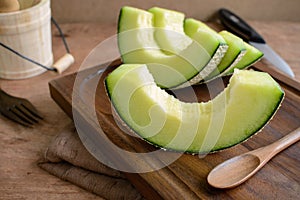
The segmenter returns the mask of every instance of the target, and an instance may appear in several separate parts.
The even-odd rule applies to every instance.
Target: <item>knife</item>
[[[295,76],[289,65],[268,45],[266,43],[262,36],[258,34],[255,30],[242,19],[238,16],[230,11],[226,9],[223,8],[218,11],[219,17],[222,23],[228,30],[242,38],[250,44],[258,49],[264,53],[264,58],[265,58],[273,65],[277,68],[291,77],[294,78]]]

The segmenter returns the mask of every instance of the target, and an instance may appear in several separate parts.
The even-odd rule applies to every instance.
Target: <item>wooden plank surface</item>
[[[0,86],[7,92],[13,95],[29,99],[43,115],[44,120],[33,128],[27,128],[17,124],[7,119],[0,115],[0,200],[29,199],[64,199],[68,200],[81,199],[103,199],[68,182],[62,181],[41,169],[37,166],[37,162],[43,155],[47,147],[55,136],[65,127],[72,122],[70,119],[51,98],[49,92],[48,82],[56,78],[75,72],[92,49],[99,43],[115,33],[115,26],[111,25],[105,25],[80,23],[74,24],[63,24],[61,27],[67,36],[67,41],[74,56],[76,61],[70,68],[60,75],[47,72],[41,75],[29,79],[19,80],[8,80],[0,79]],[[65,53],[63,44],[56,29],[52,27],[53,45],[53,53],[56,60]]]
[[[193,199],[202,198],[206,199],[210,198],[231,199],[264,199],[294,199],[299,198],[300,182],[300,176],[299,171],[300,163],[300,159],[297,155],[300,149],[299,143],[291,147],[287,150],[281,153],[251,179],[244,184],[236,188],[229,190],[218,190],[211,187],[206,183],[206,178],[210,170],[219,163],[234,156],[265,145],[280,138],[300,126],[300,83],[287,77],[264,63],[257,63],[257,70],[268,71],[280,84],[286,92],[285,99],[280,109],[274,118],[261,132],[244,143],[218,153],[208,155],[201,159],[197,156],[185,154],[171,164],[159,170],[147,173],[137,174],[126,174],[128,179],[149,199],[153,199],[152,193],[157,194],[164,199]],[[100,80],[97,91],[95,95],[95,103],[93,95],[89,100],[94,91],[88,87],[85,92],[75,89],[79,86],[90,83],[85,82],[88,77],[101,67],[96,68],[73,74],[51,82],[50,87],[52,96],[57,103],[72,117],[76,112],[76,118],[85,124],[87,130],[81,130],[90,134],[93,132],[100,137],[99,147],[107,145],[109,158],[113,162],[118,166],[125,165],[130,165],[134,160],[141,168],[147,165],[146,161],[139,162],[133,157],[121,155],[115,152],[103,141],[107,137],[117,146],[126,150],[139,153],[144,152],[155,151],[154,147],[138,138],[130,136],[122,131],[118,126],[111,112],[111,105],[105,91],[103,83],[104,74]],[[161,152],[161,157],[172,157],[177,153],[168,152]],[[193,87],[197,93],[203,91],[205,87],[199,86]],[[92,116],[93,102],[95,106],[97,117]],[[150,161],[153,165],[157,160],[154,159]],[[148,182],[141,186],[140,182]],[[105,130],[104,135],[100,129]],[[73,113],[69,111],[73,108]],[[101,128],[96,125],[100,124]]]
[[[11,94],[29,99],[40,111],[44,115],[45,120],[34,128],[30,129],[15,124],[0,115],[0,199],[102,199],[67,182],[62,181],[54,176],[50,175],[36,166],[36,162],[42,155],[52,138],[56,136],[62,128],[71,122],[69,118],[55,103],[50,96],[47,82],[70,73],[77,71],[81,63],[93,48],[99,43],[115,33],[116,25],[90,24],[64,24],[62,27],[63,31],[68,35],[67,40],[69,44],[72,52],[77,62],[62,75],[57,75],[50,73],[46,73],[30,79],[15,81],[1,79],[0,84],[2,88]],[[259,30],[272,47],[291,65],[298,81],[300,80],[300,58],[298,49],[300,45],[300,23],[294,22],[266,22],[250,21],[250,24]],[[262,171],[260,177],[262,181],[259,185],[268,185],[268,182],[273,181],[277,183],[283,183],[287,181],[286,176],[291,176],[294,172],[281,171],[280,174],[267,174],[271,177],[266,177]],[[266,166],[264,170],[268,170],[273,166],[282,166],[288,168],[294,165],[299,166],[299,162],[295,163],[288,163],[289,159],[285,157],[287,153],[291,152],[293,148],[300,149],[298,145],[287,150],[274,159],[270,166]],[[57,31],[53,30],[53,51],[56,59],[65,53],[61,40],[57,36]],[[243,148],[242,152],[232,152],[227,158],[246,151],[250,148],[256,148],[264,144],[272,141],[272,134],[269,132],[265,135],[269,137],[261,139],[258,143],[249,141],[249,147]],[[278,138],[289,131],[279,124],[274,124],[274,128],[281,130],[274,134]],[[291,101],[287,103],[297,108],[300,104],[296,105]],[[284,122],[290,125],[289,119],[284,119]],[[264,194],[263,187],[258,193]],[[207,189],[215,195],[220,192],[213,192]],[[197,158],[190,163],[196,163]],[[295,113],[292,109],[287,112]],[[218,164],[217,160],[212,164]],[[190,170],[185,172],[193,173]],[[289,187],[288,183],[284,188]],[[296,177],[299,179],[299,173]],[[270,128],[269,131],[274,129]]]
[[[292,199],[299,197],[300,181],[300,177],[298,172],[300,165],[300,159],[297,155],[300,149],[300,144],[295,145],[275,158],[262,170],[254,177],[243,185],[233,189],[224,191],[211,188],[206,181],[206,177],[210,170],[219,163],[233,156],[268,144],[280,138],[296,128],[300,126],[300,106],[300,83],[293,81],[291,86],[284,84],[286,77],[282,80],[277,80],[282,86],[286,93],[285,99],[280,109],[269,125],[264,128],[262,132],[242,144],[215,154],[208,155],[202,159],[197,156],[183,154],[180,158],[170,165],[160,170],[144,174],[127,174],[128,179],[134,181],[138,180],[147,182],[148,184],[140,185],[136,185],[142,193],[157,192],[162,198],[167,199],[186,198],[190,199],[203,198],[229,198],[238,199],[245,198],[249,199],[260,198],[265,198],[270,199],[277,198],[282,199],[288,197]],[[83,120],[86,127],[82,131],[90,134],[94,131],[95,135],[101,135],[99,141],[103,141],[105,137],[109,137],[112,143],[125,150],[139,153],[143,152],[154,151],[155,148],[142,140],[130,136],[119,129],[110,109],[111,105],[104,89],[103,79],[100,79],[98,89],[95,98],[95,105],[97,117],[93,117],[90,107],[93,105],[76,87],[82,84],[86,77],[94,73],[92,69],[55,80],[50,83],[52,96],[62,108],[66,109],[67,113],[72,117],[76,112],[77,120]],[[130,164],[137,159],[127,156],[119,155],[112,150],[108,150],[107,153],[112,162],[120,163],[124,165]],[[165,156],[169,157],[174,156],[175,152],[161,152],[163,158]],[[205,87],[197,86],[193,89],[198,93],[203,91]],[[97,126],[98,122],[106,134],[101,136],[102,133]],[[143,161],[140,163],[136,161],[135,165],[140,165],[141,168],[145,165]],[[87,92],[89,97],[93,91],[88,88]],[[68,111],[72,107],[76,111],[72,113]],[[105,144],[99,143],[99,148]],[[147,197],[152,200],[152,195]],[[76,99],[72,103],[72,97]],[[74,85],[75,78],[77,84]],[[180,93],[184,94],[184,89]],[[206,93],[201,93],[201,97]],[[278,75],[275,71],[274,76]],[[157,162],[154,159],[152,163]]]

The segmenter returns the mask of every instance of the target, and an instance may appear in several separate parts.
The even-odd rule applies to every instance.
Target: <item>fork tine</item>
[[[39,112],[37,110],[28,100],[24,99],[24,100],[21,105],[28,111],[33,115],[38,118],[40,119],[44,119],[43,118]]]
[[[26,109],[26,107],[22,104],[18,106],[16,106],[17,111],[18,110],[33,122],[38,123],[38,119],[40,119],[34,115]]]
[[[9,112],[2,112],[3,115],[8,118],[24,126],[28,127],[32,127],[32,124],[26,122],[21,119],[16,115],[12,112],[8,111]]]
[[[38,122],[39,119],[43,119],[43,118],[38,112],[32,104],[26,99],[12,96],[3,91],[0,86],[0,113],[1,113],[8,118],[14,120],[14,121],[26,126],[30,126]]]
[[[32,126],[35,122],[25,115],[15,107],[16,108],[10,108],[9,110],[12,112],[22,120],[25,122],[31,124]]]

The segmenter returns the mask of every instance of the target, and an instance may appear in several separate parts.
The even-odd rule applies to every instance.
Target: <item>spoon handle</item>
[[[275,152],[273,153],[277,153],[281,151],[291,145],[300,140],[300,127],[299,127],[284,137],[277,141],[272,144],[273,147],[274,145],[274,150]]]
[[[300,140],[300,127],[299,127],[284,137],[269,145],[253,151],[252,150],[252,154],[254,154],[259,157],[260,157],[261,160],[265,160],[266,161],[270,159],[275,155],[286,148]]]

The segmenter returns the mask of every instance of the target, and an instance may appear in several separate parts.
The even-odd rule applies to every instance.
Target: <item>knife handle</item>
[[[228,30],[242,38],[247,41],[251,41],[261,43],[265,43],[264,39],[249,25],[242,19],[238,16],[230,11],[226,9],[223,8],[218,11],[219,17],[222,23]]]

